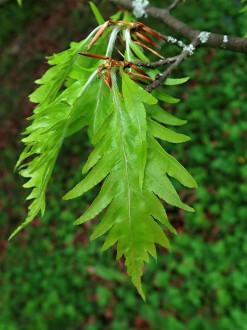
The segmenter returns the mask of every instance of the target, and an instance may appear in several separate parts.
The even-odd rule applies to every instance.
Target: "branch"
[[[175,62],[180,55],[178,55],[176,56],[164,59],[154,62],[146,62],[142,61],[134,62],[132,63],[138,67],[155,68],[160,67],[158,66],[163,66],[167,64],[169,64]]]
[[[136,62],[135,65],[139,67],[140,66],[150,67],[154,68],[160,66],[172,63],[166,70],[161,73],[158,73],[155,78],[155,79],[151,84],[146,87],[147,92],[151,93],[152,91],[162,85],[166,78],[171,74],[173,70],[177,69],[178,65],[183,61],[189,56],[193,54],[196,47],[199,43],[198,35],[192,42],[190,45],[184,47],[182,51],[179,55],[156,62]]]
[[[182,52],[175,62],[166,69],[163,73],[159,73],[155,78],[155,79],[151,84],[146,87],[147,92],[151,93],[152,91],[162,85],[166,78],[171,74],[173,70],[175,70],[182,61],[189,56],[189,53],[186,51]]]
[[[150,6],[146,8],[146,13],[152,17],[160,19],[163,23],[181,36],[182,36],[191,42],[193,40],[198,36],[202,36],[200,46],[209,47],[247,54],[247,38],[236,37],[208,32],[203,31],[195,30],[186,24],[172,16],[168,10]],[[128,9],[132,9],[132,0],[110,0],[113,2],[121,5]]]

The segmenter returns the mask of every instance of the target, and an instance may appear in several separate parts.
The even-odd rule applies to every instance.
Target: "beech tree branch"
[[[172,16],[169,11],[170,10],[150,6],[146,8],[147,14],[152,17],[157,18],[179,35],[185,38],[190,42],[200,35],[200,33],[205,33],[205,31],[201,31],[193,29],[188,25]],[[208,38],[201,42],[199,46],[209,47],[247,54],[247,38],[236,37],[208,32]],[[111,0],[111,1],[124,7],[132,10],[132,0]]]

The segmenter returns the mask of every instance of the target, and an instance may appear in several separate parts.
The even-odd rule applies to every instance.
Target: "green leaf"
[[[121,11],[119,11],[117,12],[109,18],[111,18],[111,19],[116,21],[120,20],[120,18],[123,12]]]
[[[90,75],[90,73],[83,73],[87,76],[63,91],[60,91],[72,68],[77,62],[79,52],[85,50],[88,44],[99,28],[96,28],[86,39],[78,43],[73,43],[69,49],[61,53],[51,56],[48,61],[53,67],[46,72],[43,77],[37,80],[37,83],[42,85],[30,96],[31,101],[38,103],[31,118],[32,122],[25,132],[25,136],[22,140],[26,146],[17,163],[16,169],[28,158],[32,155],[33,159],[28,163],[23,165],[20,174],[30,180],[23,187],[33,189],[27,199],[34,199],[30,205],[27,218],[14,232],[10,238],[11,238],[35,218],[39,212],[44,215],[45,207],[45,193],[60,149],[64,139],[66,137],[84,126],[87,122],[80,119],[84,117],[82,108],[78,111],[77,106],[81,98],[91,84],[97,72],[97,71]],[[79,120],[79,124],[75,122]]]
[[[107,151],[109,151],[111,144],[111,138],[109,135],[105,135],[102,139],[100,143],[98,143],[94,149],[89,156],[89,157],[82,170],[83,175],[84,174],[88,172],[98,161]]]
[[[170,86],[182,84],[186,82],[191,78],[189,77],[185,77],[183,78],[167,78],[164,83],[165,85]]]
[[[176,192],[172,184],[165,173],[160,167],[159,163],[157,159],[153,159],[148,163],[147,170],[147,187],[163,200],[169,204],[176,206],[187,211],[191,212],[195,211],[190,207],[182,202],[179,196]]]
[[[152,151],[152,155],[157,159],[158,159],[160,166],[168,175],[173,177],[177,179],[180,183],[187,187],[192,188],[197,188],[198,186],[195,180],[194,179],[184,167],[173,157],[166,152],[157,141],[152,138],[150,138],[148,142],[149,142],[149,146]]]
[[[124,257],[127,271],[140,295],[145,299],[141,281],[144,265],[149,262],[150,256],[157,259],[156,244],[170,250],[170,243],[163,229],[165,227],[176,235],[176,231],[169,222],[162,200],[187,211],[194,211],[191,207],[183,203],[168,177],[173,177],[186,187],[196,187],[196,182],[181,164],[166,152],[154,138],[174,143],[181,143],[190,139],[186,136],[175,132],[161,125],[181,125],[186,122],[166,112],[157,104],[158,100],[174,103],[179,101],[162,92],[154,91],[152,95],[131,79],[125,70],[131,72],[132,68],[123,69],[114,63],[93,57],[79,56],[80,52],[85,53],[100,27],[98,27],[84,40],[78,43],[71,43],[70,49],[50,57],[47,61],[52,67],[36,82],[41,85],[29,98],[37,104],[29,120],[33,120],[25,132],[22,140],[25,146],[17,165],[21,175],[28,179],[23,187],[32,189],[27,199],[32,200],[26,220],[16,230],[11,237],[36,217],[39,213],[44,214],[46,190],[60,149],[64,140],[85,127],[93,149],[82,170],[85,175],[78,184],[65,195],[63,199],[72,199],[80,196],[97,185],[101,185],[98,195],[87,210],[75,221],[76,226],[89,221],[102,213],[102,217],[91,235],[92,240],[106,234],[102,249],[103,251],[115,244],[117,245],[117,259]],[[147,60],[140,46],[131,38],[129,25],[117,27],[110,24],[92,46],[92,53],[109,56],[116,45],[119,32],[125,41],[124,61],[140,59]],[[95,6],[91,3],[91,7],[99,23],[103,23],[103,19]],[[167,80],[168,86],[184,82],[187,78]],[[105,84],[106,78],[109,84]]]
[[[143,184],[147,153],[146,136],[147,127],[146,118],[146,112],[144,107],[143,102],[155,103],[158,101],[149,94],[139,86],[132,81],[126,73],[122,73],[123,89],[123,95],[126,108],[127,112],[128,112],[133,123],[135,123],[136,136],[135,140],[136,148],[136,153],[138,161],[139,183],[141,190]]]
[[[111,202],[111,203],[102,219],[93,232],[90,238],[92,240],[93,240],[103,235],[111,229],[117,219],[118,215],[118,211],[119,212],[121,208],[121,204],[115,198],[113,202]]]
[[[151,134],[155,137],[169,142],[176,143],[182,143],[190,140],[190,137],[186,136],[187,135],[177,133],[165,127],[150,119],[148,121],[148,128]]]
[[[167,217],[167,215],[164,208],[162,204],[154,193],[148,190],[145,190],[143,194],[143,197],[149,209],[149,215],[153,216],[156,219],[165,225],[169,230],[175,234],[177,234],[176,230],[173,227],[170,223]]]
[[[153,96],[162,101],[172,104],[178,103],[181,100],[176,98],[175,98],[171,96],[157,90],[155,90],[152,92]]]
[[[77,225],[85,222],[90,220],[96,216],[104,209],[109,205],[113,198],[116,192],[115,189],[116,182],[116,178],[112,175],[109,175],[106,179],[103,185],[99,194],[92,204],[82,216],[76,220],[75,224]]]
[[[82,195],[89,190],[102,181],[109,173],[114,165],[116,161],[114,153],[106,153],[100,160],[84,179],[79,183],[70,191],[62,198],[66,200],[81,196]]]
[[[131,40],[129,44],[132,51],[133,51],[137,58],[138,58],[142,61],[149,62],[149,59],[144,55],[142,50],[141,47],[132,41]]]
[[[96,6],[93,2],[89,1],[90,6],[93,12],[95,17],[98,24],[101,25],[105,23],[105,21],[102,16],[100,12]]]
[[[187,123],[187,121],[185,120],[180,119],[171,114],[167,112],[160,106],[156,104],[157,105],[148,106],[147,104],[146,108],[148,115],[157,121],[161,123],[174,126],[178,126],[183,125]]]

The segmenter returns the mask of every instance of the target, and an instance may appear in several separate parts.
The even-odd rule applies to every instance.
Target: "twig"
[[[176,69],[177,69],[178,65],[187,58],[187,57],[192,55],[195,48],[199,43],[199,40],[197,35],[197,38],[194,39],[191,44],[185,47],[184,48],[180,55],[177,56],[172,58],[173,59],[174,59],[173,63],[164,71],[163,72],[156,75],[155,79],[151,84],[146,87],[146,90],[150,93],[155,89],[162,85],[166,78]]]
[[[174,0],[174,2],[168,7],[168,11],[171,12],[177,5],[181,0]]]
[[[170,44],[175,45],[178,47],[183,49],[186,45],[185,43],[180,40],[178,40],[178,39],[171,36],[163,36],[162,34],[163,39],[164,38],[166,42]]]
[[[176,61],[180,55],[178,55],[173,57],[172,57],[161,60],[154,62],[133,62],[135,66],[136,65],[138,67],[155,68],[159,66],[164,66],[164,65],[172,63]]]

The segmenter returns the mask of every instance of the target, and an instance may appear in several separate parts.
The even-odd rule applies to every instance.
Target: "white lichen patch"
[[[188,51],[190,55],[194,55],[193,54],[195,50],[195,49],[194,45],[190,44],[188,46],[184,46],[183,49],[183,51]]]
[[[226,35],[224,35],[223,39],[223,43],[227,43],[228,41],[228,36]]]
[[[167,38],[167,42],[171,43],[172,44],[178,43],[177,42],[178,40],[176,38],[169,36]]]
[[[182,41],[178,41],[178,46],[182,48],[186,47],[186,46]]]
[[[203,31],[198,35],[198,39],[199,39],[201,43],[206,43],[208,41],[210,34],[210,32],[204,31]]]
[[[147,0],[134,0],[132,1],[133,13],[136,18],[141,18],[142,16],[147,17],[147,14],[145,8],[149,5],[149,1]]]

